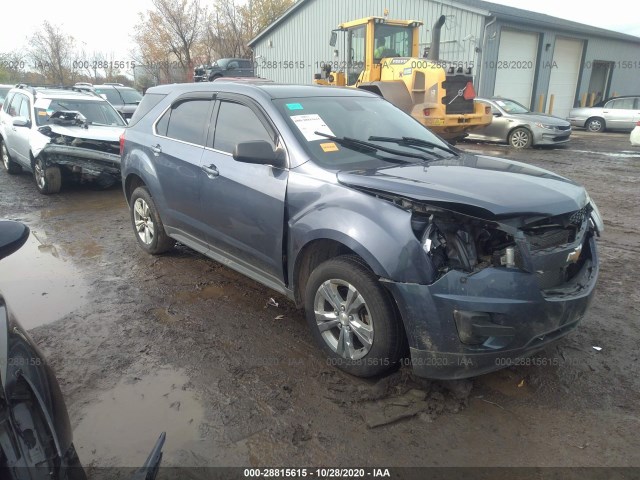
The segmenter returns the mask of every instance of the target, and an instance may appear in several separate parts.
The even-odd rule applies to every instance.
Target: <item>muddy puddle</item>
[[[164,448],[163,466],[183,464],[185,457],[211,456],[211,447],[203,438],[202,432],[208,427],[204,424],[204,408],[183,372],[167,368],[160,368],[152,374],[141,377],[131,376],[120,381],[114,388],[103,393],[87,408],[80,412],[81,420],[74,430],[74,443],[83,465],[97,467],[138,467],[143,463],[161,432],[165,431],[167,436]]]
[[[46,234],[32,228],[28,241],[20,250],[0,262],[0,289],[6,301],[24,328],[29,329],[55,321],[83,306],[88,300],[88,287],[80,273],[71,262],[66,260],[56,247],[47,241]]]

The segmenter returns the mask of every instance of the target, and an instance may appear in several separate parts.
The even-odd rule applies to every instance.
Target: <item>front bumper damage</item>
[[[116,181],[120,180],[120,167],[119,142],[97,138],[91,138],[90,131],[80,129],[81,135],[73,136],[68,133],[72,130],[57,131],[57,126],[49,126],[38,129],[38,145],[33,145],[32,150],[36,156],[42,158],[46,166],[56,165],[75,175],[84,178],[92,179],[109,177]]]
[[[64,145],[59,145],[50,143],[43,148],[40,154],[45,160],[45,165],[53,164],[65,167],[72,171],[80,169],[83,175],[94,177],[98,177],[105,174],[120,178],[120,155],[83,148]]]
[[[516,233],[517,265],[503,266],[493,265],[467,272],[457,269],[449,270],[430,285],[412,284],[383,280],[384,284],[394,297],[403,320],[410,347],[410,365],[418,376],[436,379],[460,379],[479,375],[520,363],[518,359],[530,356],[574,329],[583,318],[594,293],[599,267],[594,228],[591,220],[585,217],[571,242],[552,245],[538,244],[534,242],[550,241],[551,236],[532,239]]]

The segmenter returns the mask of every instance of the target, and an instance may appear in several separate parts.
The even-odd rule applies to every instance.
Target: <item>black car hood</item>
[[[411,199],[457,212],[488,220],[496,220],[519,217],[548,217],[579,210],[587,204],[587,194],[584,188],[572,181],[548,171],[522,163],[493,157],[462,154],[460,157],[426,163],[412,164],[380,168],[372,170],[342,171],[337,173],[338,181],[347,186]]]

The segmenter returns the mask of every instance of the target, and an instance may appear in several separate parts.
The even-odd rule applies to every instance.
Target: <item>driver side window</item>
[[[213,148],[223,152],[232,153],[237,143],[252,141],[267,141],[275,149],[274,134],[269,132],[260,119],[252,109],[245,105],[229,101],[221,101],[214,134]]]

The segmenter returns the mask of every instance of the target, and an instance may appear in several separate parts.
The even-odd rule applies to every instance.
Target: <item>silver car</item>
[[[568,142],[572,131],[570,123],[565,119],[541,113],[532,112],[527,108],[515,101],[503,98],[476,98],[476,100],[490,107],[493,115],[492,123],[486,127],[476,129],[470,132],[467,139],[508,143],[515,148],[526,148],[532,146],[558,144]]]
[[[572,125],[578,127],[584,127],[587,131],[594,132],[601,132],[607,130],[632,130],[640,119],[640,96],[621,96],[601,102],[592,107],[573,108],[570,112],[568,118]]]

